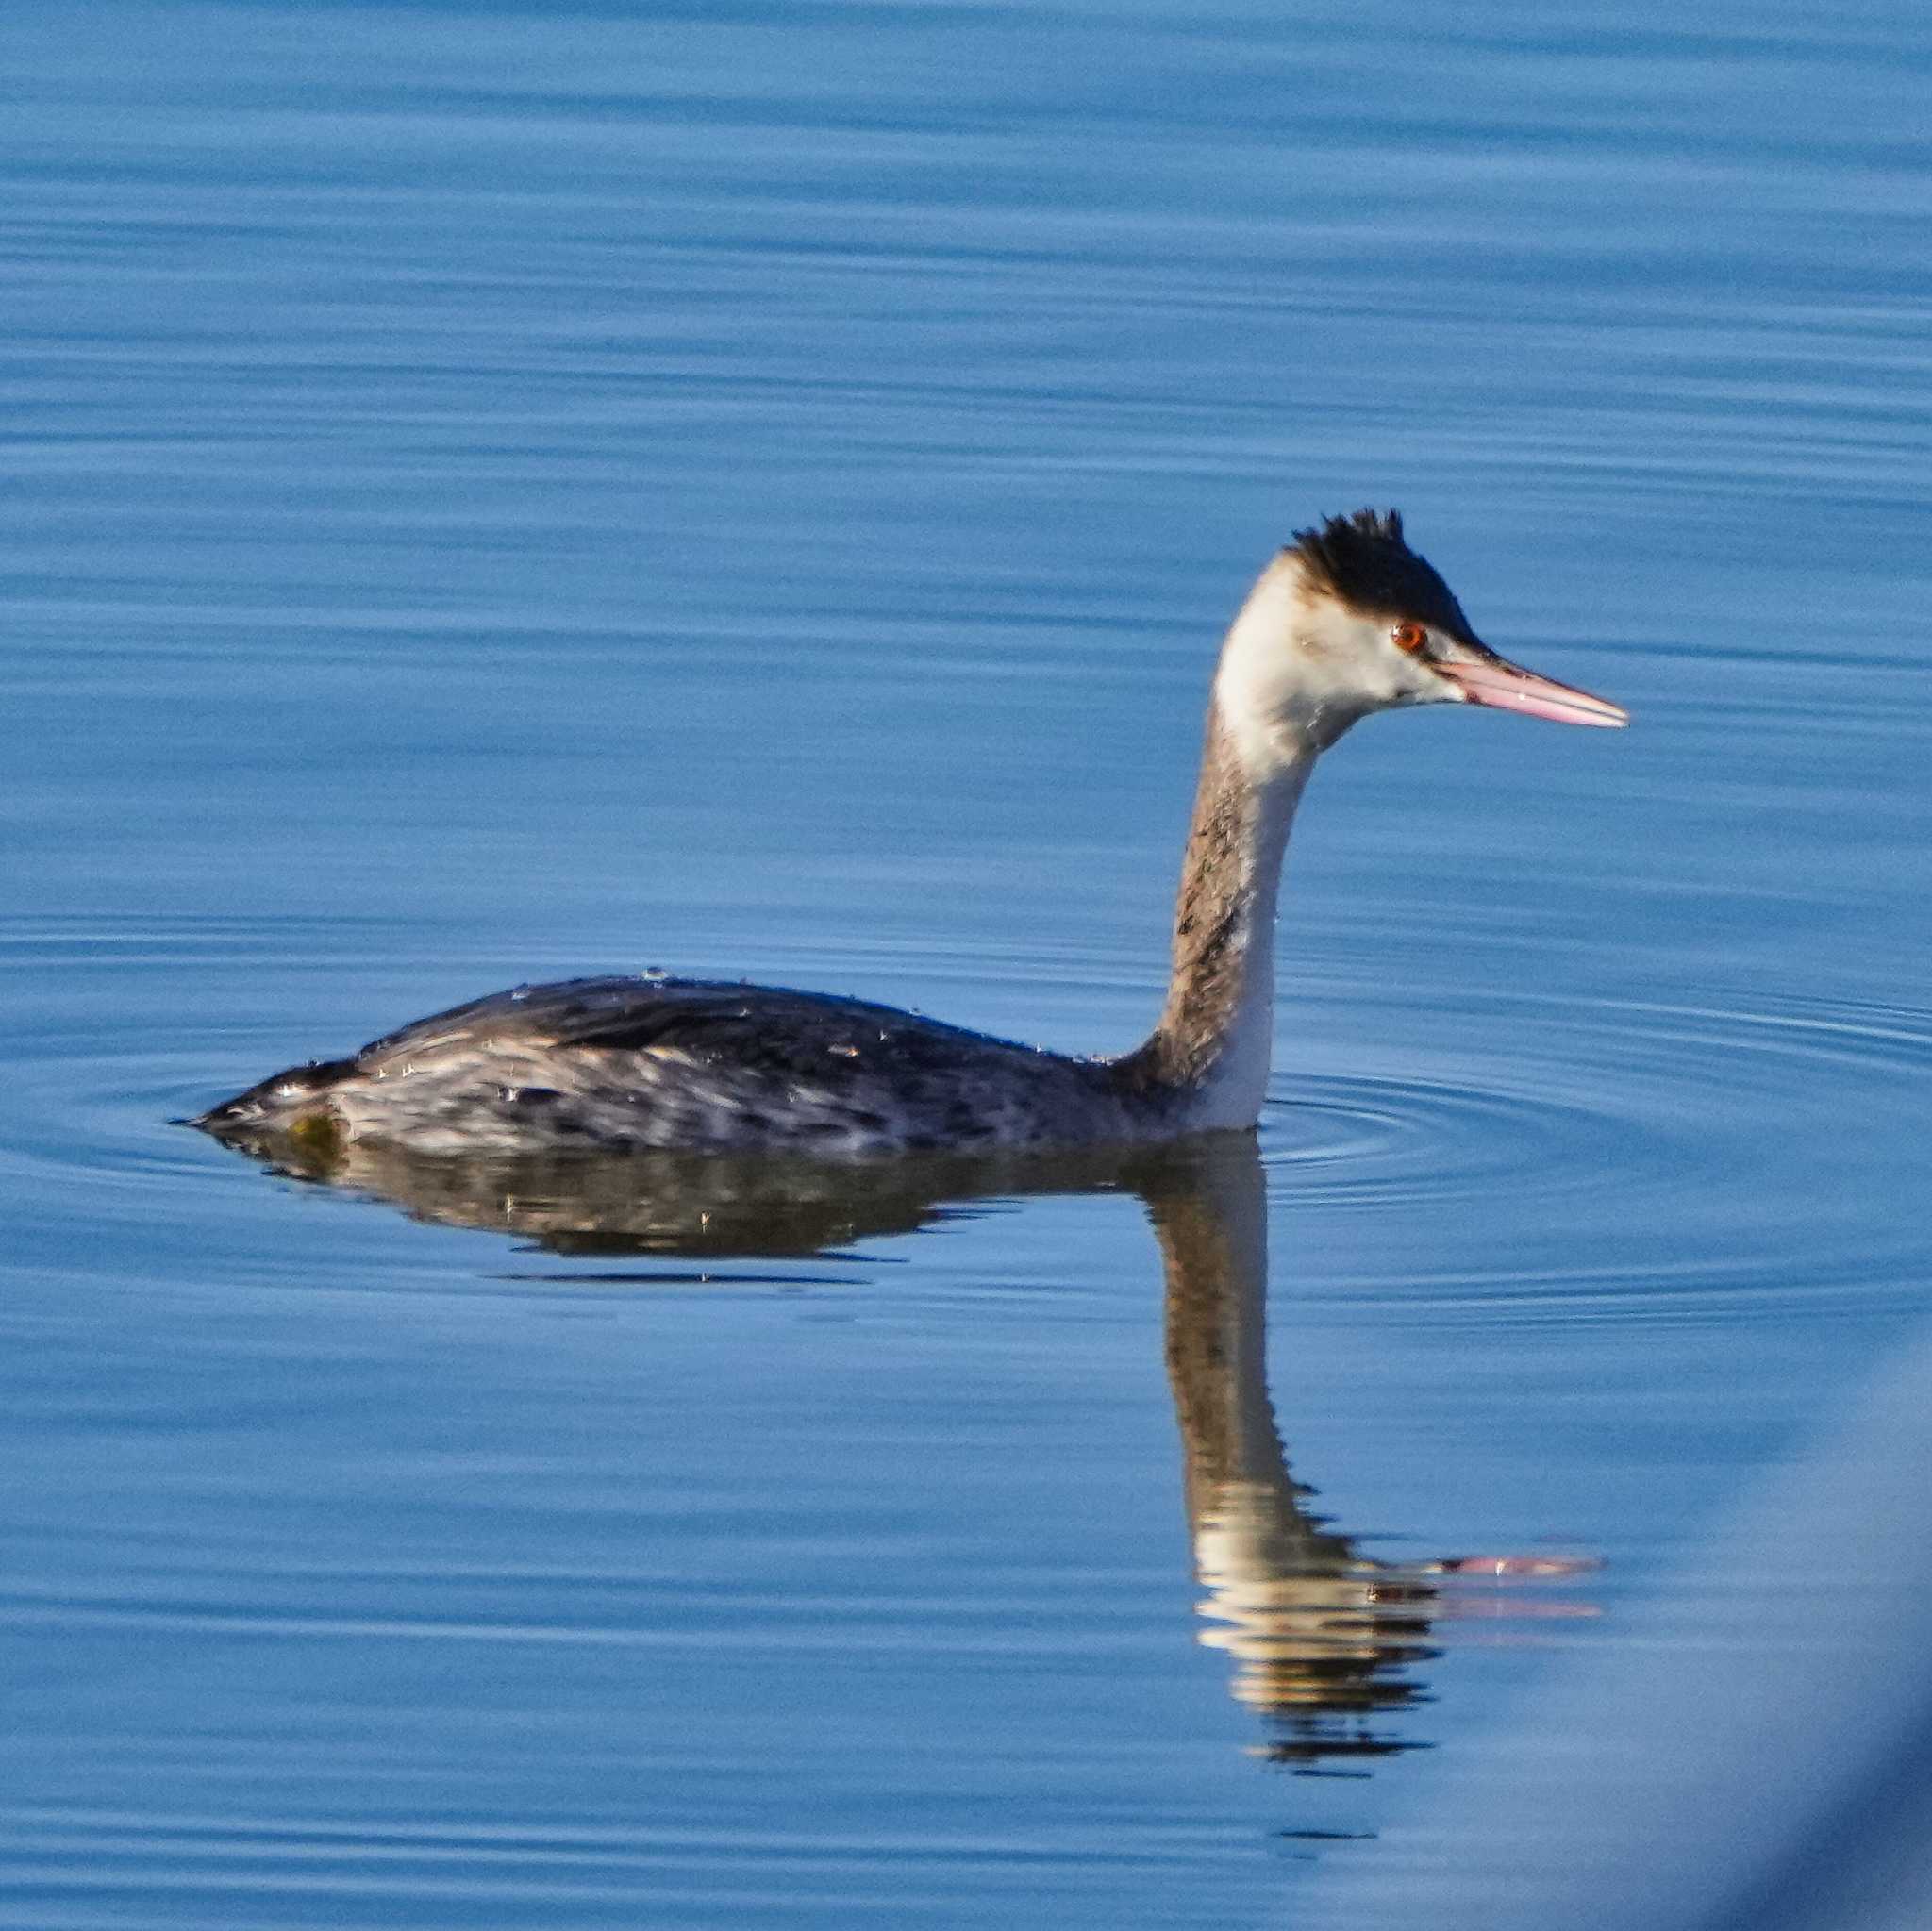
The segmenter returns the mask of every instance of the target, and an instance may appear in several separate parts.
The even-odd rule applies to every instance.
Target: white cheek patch
[[[1290,747],[1283,740],[1284,714],[1295,688],[1292,638],[1305,598],[1299,569],[1284,558],[1263,574],[1231,625],[1223,649],[1214,685],[1215,706],[1242,761],[1251,772],[1260,775],[1277,767]]]
[[[1217,709],[1245,766],[1256,777],[1268,778],[1324,746],[1366,707],[1397,700],[1397,693],[1364,691],[1364,666],[1373,664],[1374,641],[1364,620],[1308,584],[1296,559],[1284,556],[1265,572],[1228,631],[1213,688]]]

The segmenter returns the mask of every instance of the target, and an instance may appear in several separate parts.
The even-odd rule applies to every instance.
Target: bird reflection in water
[[[1137,1183],[1162,1252],[1166,1289],[1166,1356],[1183,1450],[1185,1494],[1206,1627],[1200,1640],[1233,1659],[1232,1694],[1267,1723],[1272,1737],[1260,1755],[1301,1772],[1397,1754],[1420,1745],[1398,1726],[1403,1712],[1428,1698],[1419,1669],[1440,1654],[1431,1636],[1444,1617],[1475,1606],[1454,1592],[1474,1579],[1558,1581],[1595,1565],[1557,1556],[1471,1557],[1399,1563],[1374,1560],[1307,1506],[1314,1491],[1291,1474],[1276,1425],[1266,1375],[1267,1217],[1263,1171],[1251,1144],[1242,1142],[1191,1162],[1142,1171]],[[1541,1612],[1589,1613],[1588,1606],[1545,1604]]]
[[[1386,1565],[1367,1558],[1307,1506],[1313,1491],[1293,1480],[1285,1458],[1265,1378],[1266,1221],[1261,1173],[1252,1154],[1244,1163],[1222,1159],[1180,1177],[1184,1185],[1151,1184],[1142,1195],[1162,1253],[1166,1286],[1166,1357],[1184,1457],[1184,1487],[1197,1577],[1204,1590],[1202,1642],[1230,1655],[1235,1697],[1268,1722],[1273,1734],[1265,1755],[1295,1768],[1394,1754],[1414,1744],[1382,1724],[1425,1695],[1416,1669],[1438,1654],[1429,1641],[1436,1591],[1420,1568]]]
[[[1249,1135],[1212,1136],[1166,1149],[1090,1149],[1063,1155],[939,1156],[853,1163],[684,1154],[470,1160],[427,1157],[377,1143],[224,1136],[276,1174],[384,1201],[423,1222],[518,1235],[559,1256],[714,1259],[824,1257],[866,1238],[910,1233],[987,1202],[1030,1195],[1117,1191],[1140,1196],[1158,1241],[1164,1269],[1166,1358],[1184,1456],[1184,1489],[1205,1627],[1199,1640],[1233,1659],[1232,1695],[1265,1722],[1270,1739],[1258,1755],[1305,1773],[1343,1769],[1424,1745],[1400,1726],[1403,1713],[1429,1699],[1420,1670],[1441,1653],[1433,1640],[1460,1578],[1560,1580],[1594,1564],[1570,1557],[1500,1557],[1391,1563],[1373,1559],[1307,1506],[1313,1493],[1289,1472],[1266,1380],[1267,1209],[1264,1169]],[[1544,1604],[1540,1613],[1591,1613],[1587,1605]]]

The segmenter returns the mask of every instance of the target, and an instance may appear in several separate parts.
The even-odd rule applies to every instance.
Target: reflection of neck
[[[1322,1533],[1301,1509],[1279,1438],[1266,1382],[1265,1323],[1267,1233],[1264,1174],[1253,1149],[1242,1145],[1189,1171],[1186,1190],[1148,1190],[1148,1214],[1162,1252],[1166,1279],[1166,1357],[1184,1451],[1187,1501],[1197,1541],[1224,1510],[1232,1489],[1263,1491],[1273,1499],[1271,1542],[1277,1556],[1291,1556],[1293,1543],[1329,1562],[1349,1559],[1347,1540]]]
[[[1235,1663],[1232,1691],[1240,1702],[1289,1726],[1270,1751],[1283,1760],[1311,1761],[1333,1755],[1374,1756],[1407,1748],[1407,1742],[1360,1728],[1369,1712],[1404,1706],[1419,1692],[1405,1668],[1426,1656],[1428,1587],[1367,1558],[1308,1511],[1284,1457],[1267,1389],[1265,1354],[1266,1225],[1264,1175],[1253,1144],[1240,1141],[1142,1189],[1166,1269],[1167,1360],[1184,1450],[1186,1496],[1197,1574],[1205,1589],[1203,1643],[1227,1651]]]
[[[1200,778],[1175,907],[1170,987],[1163,1010],[1150,1039],[1116,1069],[1127,1090],[1179,1097],[1191,1128],[1249,1127],[1256,1123],[1264,1094],[1272,1051],[1273,936],[1280,874],[1293,812],[1313,760],[1312,752],[1260,779],[1251,774],[1217,703],[1210,711]]]

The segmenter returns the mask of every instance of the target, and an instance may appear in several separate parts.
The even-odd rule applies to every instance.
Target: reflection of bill
[[[307,1140],[239,1135],[237,1143],[284,1174],[383,1200],[425,1222],[499,1230],[570,1256],[725,1257],[824,1256],[867,1237],[913,1232],[974,1198],[1106,1190],[1139,1193],[1159,1241],[1166,1279],[1166,1355],[1184,1451],[1187,1499],[1208,1642],[1233,1659],[1232,1694],[1275,1727],[1267,1756],[1301,1767],[1415,1748],[1387,1719],[1428,1696],[1416,1672],[1436,1655],[1431,1633],[1452,1616],[1499,1612],[1500,1599],[1469,1587],[1525,1577],[1560,1578],[1586,1565],[1559,1557],[1482,1557],[1399,1564],[1373,1561],[1307,1507],[1311,1491],[1291,1479],[1276,1430],[1264,1372],[1267,1238],[1264,1175],[1252,1139],[1233,1134],[1169,1149],[968,1158],[947,1156],[850,1163],[678,1154],[478,1160],[424,1157],[376,1143]],[[1586,1605],[1544,1601],[1539,1613],[1590,1613]]]

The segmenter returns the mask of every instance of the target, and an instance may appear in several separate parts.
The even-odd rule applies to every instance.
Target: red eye
[[[1421,653],[1427,641],[1426,626],[1411,622],[1398,624],[1391,631],[1391,640],[1397,647],[1411,655]]]

